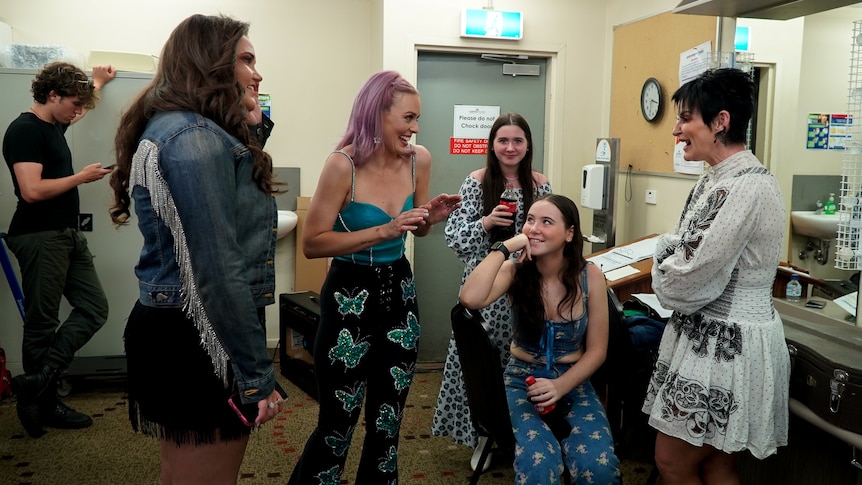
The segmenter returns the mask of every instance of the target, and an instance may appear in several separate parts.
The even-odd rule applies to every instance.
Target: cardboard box
[[[319,295],[311,290],[297,293],[284,293],[279,295],[279,336],[281,344],[281,352],[279,356],[281,374],[290,380],[311,397],[317,399],[317,387],[313,364],[314,360],[312,353],[320,317]]]
[[[302,249],[302,237],[311,197],[298,196],[297,199],[297,208],[296,212],[298,217],[296,233],[295,280],[294,291],[298,292],[305,291],[311,291],[320,293],[327,271],[327,258],[321,258],[309,259],[304,256]]]
[[[285,327],[287,342],[283,342],[284,349],[286,357],[296,359],[302,360],[310,364],[314,364],[314,359],[310,352],[306,348],[306,338],[300,333],[289,327]]]

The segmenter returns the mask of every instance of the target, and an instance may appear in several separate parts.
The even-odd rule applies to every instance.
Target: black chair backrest
[[[627,362],[632,350],[631,338],[623,317],[623,307],[612,289],[607,287],[609,316],[608,331],[608,347],[605,361],[599,369],[591,376],[591,381],[595,387],[618,384],[628,370]]]
[[[515,441],[511,425],[499,352],[488,335],[487,326],[478,310],[468,310],[459,303],[451,309],[451,322],[456,346],[458,350],[468,404],[474,426],[480,435],[488,436],[492,440],[503,450],[514,450]]]

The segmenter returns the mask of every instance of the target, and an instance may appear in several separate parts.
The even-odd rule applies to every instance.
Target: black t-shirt
[[[8,230],[8,235],[14,235],[66,228],[78,228],[79,195],[76,187],[54,198],[34,203],[28,203],[21,197],[20,188],[13,167],[14,163],[25,162],[41,163],[43,167],[41,177],[45,179],[63,178],[74,174],[71,152],[64,135],[68,125],[52,124],[41,120],[34,113],[24,112],[9,125],[3,140],[2,152],[11,173],[18,204]]]

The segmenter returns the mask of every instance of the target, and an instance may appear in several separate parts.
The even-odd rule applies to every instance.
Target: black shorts
[[[226,389],[221,378],[216,374],[211,359],[202,346],[197,328],[181,309],[151,308],[136,302],[127,322],[124,336],[128,373],[129,416],[133,429],[144,434],[180,444],[203,444],[241,439],[249,435],[252,428],[244,425],[227,403],[233,389]]]

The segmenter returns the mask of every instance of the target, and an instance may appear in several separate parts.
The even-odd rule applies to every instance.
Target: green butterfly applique
[[[352,368],[356,367],[361,359],[367,352],[370,346],[369,342],[359,342],[355,343],[350,333],[347,329],[342,329],[339,334],[336,346],[330,349],[328,356],[333,361],[338,360],[343,361],[348,368]]]
[[[400,344],[404,349],[411,350],[416,348],[421,332],[417,317],[412,312],[408,312],[407,317],[406,328],[394,329],[388,332],[387,333],[387,338],[392,342]]]
[[[346,436],[326,436],[324,439],[325,443],[331,448],[336,456],[343,456],[348,451],[355,427],[352,427],[347,430]]]
[[[397,414],[392,406],[388,404],[382,404],[379,409],[379,415],[375,422],[378,430],[383,430],[387,433],[387,437],[391,438],[396,435],[400,427],[401,415]]]
[[[380,459],[380,464],[378,465],[378,469],[384,472],[391,472],[395,471],[397,464],[397,451],[395,446],[390,446],[386,456]]]
[[[401,391],[408,388],[412,382],[415,370],[415,364],[409,366],[406,370],[396,366],[390,367],[390,373],[394,380],[394,384],[397,391]]]
[[[352,313],[360,317],[364,310],[365,303],[369,295],[367,290],[363,289],[354,297],[345,296],[345,295],[339,292],[335,292],[334,296],[338,305],[338,311],[342,316],[346,316],[351,313]]]
[[[343,409],[349,413],[356,409],[362,405],[365,387],[365,383],[360,383],[358,388],[349,389],[352,393],[342,390],[336,390],[335,393],[336,398],[343,404]]]
[[[416,296],[415,283],[415,279],[411,278],[408,280],[402,280],[400,284],[402,291],[402,298],[405,303],[412,298],[415,302]]]
[[[322,472],[315,476],[319,481],[319,485],[338,485],[340,481],[341,470],[339,466],[335,466],[327,470]]]

